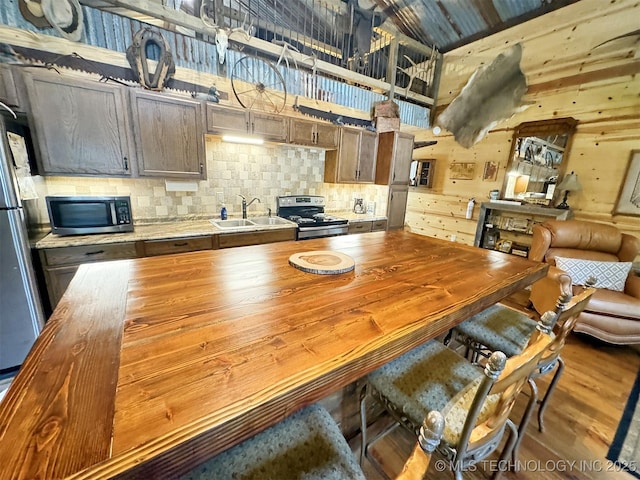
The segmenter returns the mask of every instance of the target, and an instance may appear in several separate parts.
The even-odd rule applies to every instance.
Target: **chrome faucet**
[[[260,199],[256,197],[254,197],[251,201],[247,203],[246,199],[243,195],[239,194],[238,194],[242,199],[242,218],[245,219],[247,218],[247,207],[251,205],[254,201],[258,201],[258,203],[261,203]]]

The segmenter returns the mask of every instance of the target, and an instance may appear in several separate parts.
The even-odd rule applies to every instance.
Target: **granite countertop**
[[[292,222],[279,225],[257,225],[249,227],[226,228],[222,229],[213,225],[210,220],[204,219],[200,220],[181,220],[143,224],[134,224],[134,232],[99,234],[61,236],[50,233],[34,243],[34,248],[39,249],[102,244],[129,242],[148,240],[155,240],[234,233],[296,228],[296,224]]]
[[[35,249],[39,249],[130,242],[149,240],[155,240],[212,235],[281,229],[296,228],[296,224],[292,222],[279,225],[257,225],[249,227],[226,228],[222,229],[213,225],[209,219],[201,219],[197,220],[180,220],[138,224],[134,224],[134,232],[82,235],[61,236],[49,233],[31,242]],[[387,220],[385,215],[356,214],[349,211],[328,212],[347,219],[351,222]]]

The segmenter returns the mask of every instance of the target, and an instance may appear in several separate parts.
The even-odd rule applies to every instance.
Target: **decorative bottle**
[[[226,220],[227,218],[227,210],[225,204],[222,204],[220,215],[221,220]]]

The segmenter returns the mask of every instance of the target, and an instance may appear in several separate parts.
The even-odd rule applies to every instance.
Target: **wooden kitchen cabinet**
[[[124,242],[111,244],[89,245],[43,249],[39,253],[45,279],[51,309],[54,309],[67,288],[80,265],[85,263],[112,260],[135,258],[139,256],[135,242]]]
[[[387,220],[357,220],[355,221],[350,221],[348,225],[348,234],[366,233],[367,232],[384,231],[387,227]]]
[[[316,147],[328,149],[335,149],[338,145],[338,140],[339,128],[332,124],[308,121],[295,118],[291,118],[289,122],[289,143]]]
[[[287,136],[288,120],[286,116],[276,115],[260,112],[222,107],[215,105],[207,104],[206,111],[206,116],[207,132],[211,134],[228,134],[253,135],[258,136],[267,141],[278,142],[286,142]]]
[[[296,228],[286,228],[284,229],[277,229],[265,231],[256,231],[222,234],[218,235],[219,248],[224,248],[271,243],[293,240],[296,239]]]
[[[201,237],[191,237],[155,240],[147,240],[143,241],[144,256],[152,256],[172,254],[211,249],[217,248],[217,242],[214,243],[214,237],[210,236],[205,236]]]
[[[404,228],[406,209],[408,194],[408,186],[395,186],[389,187],[387,217],[387,229],[390,230]]]
[[[13,109],[20,110],[20,100],[18,90],[16,85],[12,68],[7,65],[0,64],[0,101]]]
[[[59,74],[38,69],[38,71],[22,71],[29,106],[27,110],[35,139],[35,146],[40,173],[44,175],[66,174],[131,176],[135,156],[126,101],[126,90],[123,86],[94,81],[73,79]]]
[[[377,143],[377,133],[366,130],[344,127],[340,128],[339,144],[337,150],[330,150],[325,153],[325,182],[334,183],[373,183],[375,179]]]
[[[348,224],[348,234],[354,234],[372,232],[372,221],[350,221]]]
[[[183,178],[201,180],[206,178],[206,163],[202,105],[199,101],[134,89],[131,93],[131,111],[135,136],[139,176],[154,176]]]
[[[379,133],[378,138],[377,161],[376,167],[375,183],[383,185],[408,185],[410,181],[410,171],[413,152],[414,136],[412,135],[395,131]]]

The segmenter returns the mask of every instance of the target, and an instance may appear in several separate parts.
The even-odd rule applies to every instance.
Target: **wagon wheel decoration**
[[[254,56],[244,56],[234,64],[231,75],[231,83],[234,94],[239,103],[246,109],[258,109],[273,113],[278,113],[284,108],[286,100],[286,88],[284,80],[279,71],[269,62]]]

